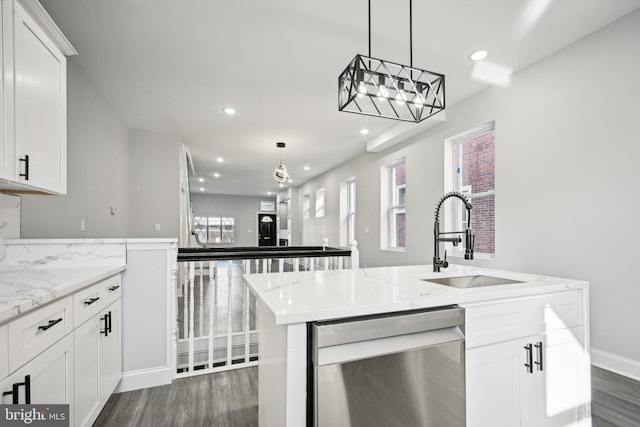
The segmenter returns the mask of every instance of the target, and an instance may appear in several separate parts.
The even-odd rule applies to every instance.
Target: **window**
[[[444,151],[449,154],[448,164],[449,176],[445,177],[446,191],[459,191],[469,198],[473,207],[471,211],[471,227],[475,234],[475,255],[479,257],[493,258],[495,253],[495,130],[494,121],[483,126],[476,128],[447,140],[448,148]],[[463,208],[462,204],[445,214],[445,226],[447,230],[463,230],[466,226],[466,212]],[[462,255],[464,249],[462,244],[455,249],[454,255]]]
[[[406,246],[406,163],[404,158],[382,166],[381,171],[381,249],[403,251]]]
[[[195,217],[194,220],[195,230],[198,235],[199,240],[203,242],[214,243],[234,243],[234,228],[235,222],[234,218],[226,217]]]
[[[355,240],[356,194],[356,184],[355,177],[352,177],[340,184],[340,246],[350,246],[351,242]]]
[[[268,201],[262,200],[260,202],[260,210],[263,211],[275,211],[275,202],[272,200]]]
[[[349,246],[355,239],[355,231],[356,197],[356,184],[355,179],[351,179],[353,180],[348,181],[346,186],[347,188],[347,222],[346,220],[347,228],[347,242]]]

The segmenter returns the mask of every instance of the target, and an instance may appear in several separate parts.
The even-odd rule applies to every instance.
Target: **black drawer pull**
[[[94,303],[100,299],[99,297],[93,297],[95,298],[91,298],[88,300],[84,301],[84,304],[89,305],[93,304]]]
[[[120,286],[121,285],[115,285],[108,288],[109,291],[113,291],[117,290]]]
[[[55,325],[63,321],[63,318],[59,318],[56,320],[50,320],[47,325],[41,326],[38,327],[39,330],[41,330],[45,331],[49,329]]]
[[[24,173],[20,173],[19,176],[24,177],[27,182],[29,179],[29,155],[25,155],[24,158],[20,158],[19,161],[21,162],[25,162],[25,169],[24,167],[25,172]]]

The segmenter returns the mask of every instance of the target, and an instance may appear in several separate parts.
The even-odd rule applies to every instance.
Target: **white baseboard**
[[[174,370],[169,367],[159,367],[156,368],[124,372],[121,380],[115,391],[117,393],[141,389],[163,385],[170,384],[174,377]]]
[[[591,364],[593,365],[619,374],[640,381],[640,361],[627,358],[615,354],[609,353],[599,349],[591,348]]]

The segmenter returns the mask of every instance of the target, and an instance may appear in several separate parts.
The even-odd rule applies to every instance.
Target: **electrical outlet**
[[[161,229],[161,227],[159,223],[155,223],[154,226],[154,231],[159,232]]]
[[[117,207],[113,206],[111,208],[110,206],[110,211],[111,215],[115,215],[117,212]]]
[[[85,232],[86,228],[86,224],[85,219],[81,219],[80,226],[80,230],[81,232]]]

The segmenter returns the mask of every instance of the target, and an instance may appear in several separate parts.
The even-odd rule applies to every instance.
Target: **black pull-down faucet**
[[[446,252],[443,260],[440,259],[439,250],[439,246],[440,242],[451,242],[455,246],[462,241],[460,234],[465,234],[465,259],[473,259],[474,246],[475,242],[475,235],[472,231],[471,226],[471,212],[472,206],[470,202],[462,193],[456,192],[449,192],[442,196],[437,205],[435,210],[434,233],[434,245],[433,272],[440,272],[440,268],[448,268],[448,263],[446,259]],[[465,205],[467,212],[467,228],[463,231],[440,232],[439,217],[441,207],[444,201],[450,197],[455,197],[461,200]],[[454,237],[440,237],[443,235],[452,235],[450,234],[458,235]]]

